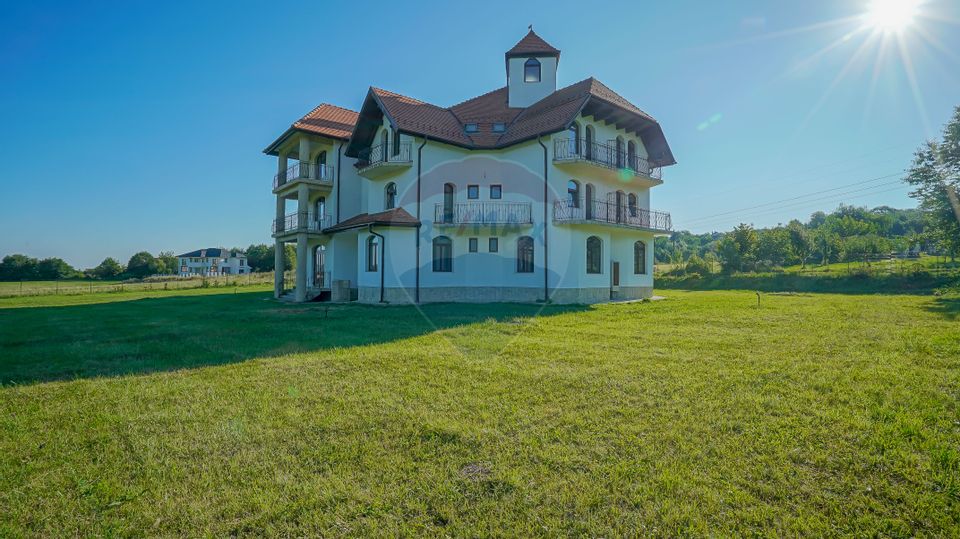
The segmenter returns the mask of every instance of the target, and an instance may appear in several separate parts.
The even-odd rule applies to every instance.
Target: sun
[[[920,0],[871,0],[866,15],[868,24],[877,30],[885,32],[903,32],[914,20]]]

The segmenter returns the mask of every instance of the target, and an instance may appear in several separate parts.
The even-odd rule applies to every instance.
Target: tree
[[[274,246],[263,244],[253,244],[246,249],[247,261],[253,272],[265,272],[272,271],[274,266]]]
[[[161,251],[156,258],[157,266],[157,273],[168,275],[178,273],[178,260],[172,251]]]
[[[762,261],[766,265],[783,266],[792,255],[791,242],[789,232],[784,228],[779,226],[772,229],[760,231],[757,235],[758,239],[757,246],[757,253],[756,257],[758,261]]]
[[[801,267],[805,269],[806,263],[813,251],[813,243],[810,232],[798,221],[794,220],[789,223],[787,227],[787,231],[789,236],[790,248],[794,257],[801,263]]]
[[[48,258],[40,261],[37,265],[37,277],[42,280],[55,280],[75,277],[78,271],[60,258]]]
[[[118,278],[124,271],[124,267],[114,258],[108,257],[101,262],[98,266],[88,271],[94,278],[105,280],[110,280]]]
[[[723,238],[718,245],[718,253],[720,257],[723,270],[727,272],[748,270],[754,267],[758,242],[758,235],[751,225],[741,223]]]
[[[945,127],[941,142],[928,142],[917,151],[905,181],[915,188],[909,195],[918,200],[920,208],[927,214],[927,227],[931,237],[947,251],[954,259],[960,251],[960,174],[960,105]]]
[[[37,259],[20,254],[6,255],[0,263],[0,280],[7,281],[34,280],[38,278],[38,263]]]
[[[126,271],[131,277],[142,278],[158,273],[158,266],[156,258],[148,252],[142,251],[133,255],[128,262]]]

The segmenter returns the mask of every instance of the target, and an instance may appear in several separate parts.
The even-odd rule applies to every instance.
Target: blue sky
[[[742,221],[765,227],[839,204],[914,206],[905,188],[886,179],[846,186],[903,171],[918,143],[937,134],[960,100],[960,1],[926,1],[913,25],[902,33],[904,54],[893,43],[882,56],[881,40],[859,31],[868,0],[615,2],[412,2],[152,3],[38,2],[5,5],[0,31],[0,255],[19,252],[41,257],[59,256],[80,267],[91,267],[108,255],[125,260],[138,249],[184,251],[207,246],[270,242],[269,227],[274,209],[270,187],[275,161],[260,152],[294,120],[322,101],[357,109],[371,84],[446,106],[503,85],[503,53],[524,35],[528,24],[562,52],[558,84],[562,86],[593,75],[660,120],[679,164],[665,171],[665,183],[652,191],[652,207],[673,213],[675,227],[696,231],[725,230]],[[823,192],[783,204],[762,204]]]

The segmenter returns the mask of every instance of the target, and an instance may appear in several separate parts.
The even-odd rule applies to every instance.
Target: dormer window
[[[465,131],[468,133],[475,133],[479,131],[479,125],[476,123],[466,123],[465,126]]]
[[[505,123],[499,122],[497,122],[492,124],[492,131],[494,132],[501,133],[505,131],[506,127]]]
[[[524,65],[524,82],[528,83],[541,82],[541,65],[539,61],[534,58],[529,58]]]

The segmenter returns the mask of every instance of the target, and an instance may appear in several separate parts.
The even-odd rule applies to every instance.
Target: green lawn
[[[422,307],[290,305],[271,302],[268,291],[203,291],[0,299],[0,536],[447,535],[451,536],[806,535],[957,536],[960,522],[960,297],[926,295],[770,294],[730,291],[663,291],[665,301],[583,307],[512,305],[431,305]]]

